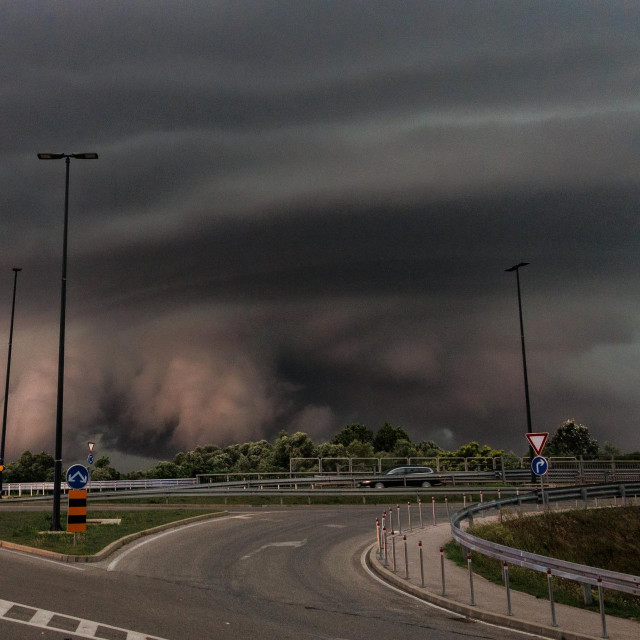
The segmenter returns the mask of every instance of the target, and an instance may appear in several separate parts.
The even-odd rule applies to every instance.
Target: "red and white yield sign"
[[[88,449],[90,454],[93,453],[94,448],[95,444],[94,442],[88,442]]]
[[[528,440],[536,455],[540,455],[547,441],[549,436],[549,432],[542,432],[538,433],[529,433],[525,434],[527,439]]]

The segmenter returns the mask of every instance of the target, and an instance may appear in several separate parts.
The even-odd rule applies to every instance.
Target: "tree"
[[[101,456],[95,463],[95,468],[90,472],[91,479],[96,481],[111,480],[116,480],[120,478],[119,472],[111,466],[109,456]]]
[[[576,423],[575,419],[569,419],[557,428],[556,432],[549,441],[546,447],[545,454],[553,456],[581,456],[585,459],[593,459],[598,457],[599,448],[598,443],[590,434],[588,428],[581,424]]]
[[[272,459],[274,466],[281,470],[289,470],[290,458],[307,458],[314,457],[316,448],[310,437],[305,432],[300,432],[290,435],[284,431],[281,431],[273,446]]]
[[[31,482],[52,481],[54,474],[54,460],[52,456],[44,452],[37,454],[33,454],[29,451],[24,451],[16,462],[8,464],[4,476],[6,482]]]
[[[396,442],[393,448],[393,456],[401,458],[405,458],[414,457],[417,455],[417,451],[414,445],[408,440],[403,438],[399,438]]]
[[[374,450],[373,445],[369,442],[363,442],[358,440],[354,440],[346,447],[346,455],[350,457],[357,458],[370,458],[374,457]]]
[[[433,441],[424,441],[416,445],[417,455],[421,457],[437,457],[443,455],[445,452],[438,444]]]
[[[404,429],[400,427],[396,427],[387,422],[378,430],[373,441],[373,445],[376,452],[385,452],[390,453],[392,452],[397,441],[403,439],[411,442],[410,437]]]
[[[356,424],[349,424],[342,429],[332,440],[332,444],[340,444],[346,447],[350,445],[354,440],[363,443],[372,443],[374,436],[373,431],[364,425]]]
[[[613,458],[619,458],[622,454],[621,450],[617,447],[610,443],[605,440],[601,453],[602,457]]]

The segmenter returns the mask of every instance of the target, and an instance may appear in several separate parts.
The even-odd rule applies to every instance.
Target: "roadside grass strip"
[[[543,513],[532,517],[521,516],[516,512],[504,515],[503,521],[484,524],[479,520],[470,531],[473,535],[506,546],[579,564],[640,576],[640,506]],[[556,576],[554,594],[557,602],[599,612],[597,589],[588,589],[592,602],[585,604],[585,589],[582,584]],[[509,575],[511,588],[541,598],[548,598],[547,576],[543,573],[511,564]],[[612,615],[640,620],[640,597],[607,589],[604,593],[605,611]],[[502,561],[471,551],[474,572],[497,584],[503,584]],[[445,547],[447,557],[462,567],[467,567],[466,553],[452,540]]]
[[[65,532],[54,535],[50,534],[51,516],[48,512],[8,511],[0,512],[0,538],[2,546],[15,549],[17,545],[70,556],[91,556],[98,553],[116,541],[131,535],[191,518],[220,514],[220,509],[183,509],[177,508],[165,510],[125,510],[121,512],[105,511],[101,512],[96,510],[91,513],[92,519],[120,519],[121,524],[93,524],[90,519],[86,533],[76,534],[75,545],[73,535]]]
[[[166,639],[136,631],[116,627],[102,623],[83,619],[42,609],[38,609],[22,604],[0,599],[0,619],[28,626],[57,631],[66,632],[84,638],[103,638],[108,637],[117,640],[164,640]]]

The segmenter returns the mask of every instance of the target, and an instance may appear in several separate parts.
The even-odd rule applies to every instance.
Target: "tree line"
[[[291,459],[314,458],[359,458],[365,469],[372,470],[373,464],[365,462],[367,458],[466,458],[479,457],[486,458],[503,457],[511,467],[518,462],[519,455],[473,441],[448,452],[431,440],[413,443],[405,429],[387,422],[375,432],[363,424],[348,424],[329,441],[317,444],[304,432],[288,433],[282,430],[273,443],[263,440],[230,445],[222,448],[212,444],[199,446],[190,451],[178,453],[171,461],[161,461],[148,470],[121,473],[112,467],[108,456],[99,457],[91,469],[91,479],[97,481],[102,480],[193,477],[197,474],[289,472]],[[580,456],[585,460],[601,458],[640,458],[640,451],[623,455],[619,449],[607,443],[601,448],[585,426],[568,419],[557,428],[544,450],[546,456]],[[53,481],[54,461],[51,455],[44,452],[36,454],[26,451],[14,462],[7,463],[3,476],[3,482],[30,482]],[[317,467],[315,461],[297,461],[296,471],[309,470]],[[337,460],[333,464],[339,467],[341,461]]]

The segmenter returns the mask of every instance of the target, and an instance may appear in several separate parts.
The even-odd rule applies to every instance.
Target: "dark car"
[[[360,482],[360,486],[364,487],[381,488],[399,486],[419,486],[426,487],[443,484],[443,476],[436,474],[432,468],[424,466],[400,466],[387,471],[380,476]]]

